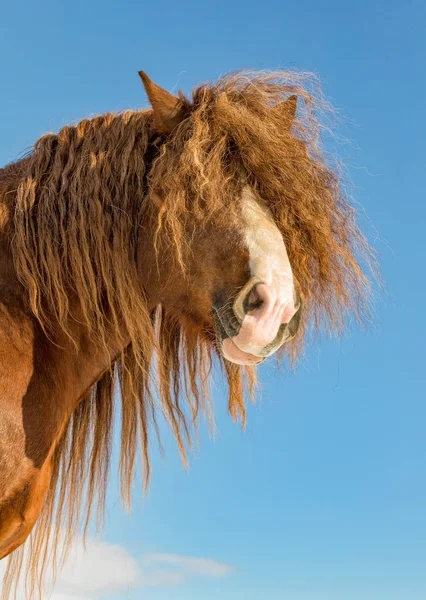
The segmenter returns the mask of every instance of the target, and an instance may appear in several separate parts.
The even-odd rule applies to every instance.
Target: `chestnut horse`
[[[59,527],[68,531],[67,541],[77,526],[84,494],[86,527],[95,498],[102,513],[108,470],[115,394],[119,385],[121,404],[121,479],[124,498],[128,503],[136,450],[140,447],[146,484],[149,476],[148,430],[156,424],[157,405],[171,426],[184,460],[200,410],[208,406],[208,379],[216,355],[229,385],[229,409],[233,418],[245,421],[244,390],[254,384],[254,366],[273,354],[295,356],[310,325],[340,331],[348,314],[362,315],[368,303],[368,280],[361,267],[360,256],[369,257],[369,248],[356,223],[355,214],[344,192],[339,171],[323,150],[321,116],[327,107],[310,76],[298,73],[234,73],[195,89],[191,98],[171,95],[140,72],[152,109],[101,115],[39,138],[30,154],[0,171],[0,558],[12,554],[5,595],[20,563],[17,552],[32,530],[29,573],[34,584],[46,556],[49,539],[57,545]]]

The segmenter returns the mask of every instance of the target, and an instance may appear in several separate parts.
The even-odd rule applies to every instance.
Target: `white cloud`
[[[141,584],[146,587],[169,586],[173,586],[183,584],[186,580],[186,575],[177,571],[171,571],[163,569],[159,569],[148,573],[143,573]]]
[[[123,546],[110,544],[89,539],[85,550],[81,540],[74,544],[69,557],[63,569],[55,589],[69,593],[78,595],[81,590],[87,593],[97,593],[105,591],[118,591],[137,584],[140,580],[140,567],[138,563]]]
[[[232,569],[230,565],[210,559],[169,554],[160,554],[150,553],[143,555],[141,560],[137,560],[123,546],[106,543],[90,538],[84,547],[82,540],[76,540],[65,565],[58,577],[50,600],[99,600],[111,593],[124,593],[128,590],[151,586],[174,586],[183,584],[193,576],[211,578],[223,577],[231,573]],[[27,600],[21,589],[18,593],[17,600]],[[0,564],[0,580],[4,572],[5,565],[3,560]],[[52,589],[52,583],[47,576],[46,589]]]
[[[175,567],[183,576],[197,575],[209,577],[222,577],[229,574],[232,570],[231,566],[227,564],[218,562],[214,560],[205,558],[190,557],[168,554],[145,554],[143,560],[144,565],[149,566],[156,566],[165,565]]]

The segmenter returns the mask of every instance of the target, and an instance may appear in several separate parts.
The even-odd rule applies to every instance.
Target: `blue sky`
[[[262,401],[249,409],[248,428],[244,433],[227,416],[223,392],[216,392],[218,435],[213,443],[204,427],[188,472],[182,469],[170,436],[165,437],[167,463],[154,453],[152,486],[143,504],[136,493],[133,515],[122,512],[113,477],[103,546],[94,541],[86,563],[94,567],[85,574],[81,568],[61,581],[55,600],[139,599],[160,600],[423,600],[426,596],[426,530],[425,273],[425,241],[426,215],[424,185],[426,122],[425,116],[426,6],[421,0],[368,2],[306,1],[152,2],[2,2],[0,26],[1,77],[0,165],[16,157],[43,133],[91,114],[147,105],[136,71],[143,68],[157,82],[171,90],[189,91],[193,85],[241,67],[263,68],[294,67],[319,73],[326,93],[352,122],[343,130],[353,143],[339,148],[354,183],[354,197],[375,227],[365,224],[379,256],[388,293],[378,298],[374,323],[367,333],[352,328],[341,341],[323,339],[310,346],[295,373],[277,373],[272,363],[261,366]]]

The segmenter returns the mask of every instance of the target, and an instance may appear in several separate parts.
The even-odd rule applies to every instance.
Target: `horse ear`
[[[296,115],[297,107],[297,95],[293,94],[287,99],[274,106],[272,110],[281,116],[284,123],[289,130],[292,125]]]
[[[184,102],[156,84],[150,79],[144,71],[138,71],[140,76],[150,103],[153,109],[155,126],[158,132],[162,134],[169,134],[187,115],[187,107]]]

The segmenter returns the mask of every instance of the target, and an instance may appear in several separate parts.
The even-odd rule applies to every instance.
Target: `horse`
[[[54,552],[65,527],[68,546],[77,527],[87,527],[94,508],[102,515],[110,461],[115,397],[121,400],[121,484],[124,503],[128,505],[137,452],[141,454],[145,488],[151,475],[147,441],[161,411],[170,426],[185,462],[200,414],[209,413],[209,380],[218,367],[228,384],[230,417],[245,423],[245,399],[254,391],[256,366],[270,357],[296,359],[308,331],[342,331],[350,314],[361,320],[368,314],[370,282],[364,262],[372,255],[346,191],[342,170],[325,149],[323,132],[327,105],[312,75],[298,72],[234,72],[194,88],[191,98],[164,90],[141,70],[140,74],[151,108],[103,114],[42,136],[27,155],[0,170],[0,558],[10,557],[3,597],[8,595],[22,563],[22,546],[29,535],[30,561],[27,573],[34,587],[53,543]]]

